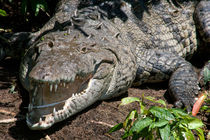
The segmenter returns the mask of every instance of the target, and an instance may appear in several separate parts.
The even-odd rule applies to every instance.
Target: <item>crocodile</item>
[[[151,83],[169,80],[169,92],[174,101],[175,106],[180,107],[185,107],[189,112],[199,92],[199,80],[198,76],[189,60],[201,44],[209,44],[210,40],[210,16],[210,1],[186,1],[178,0],[174,1],[158,0],[136,0],[132,1],[128,0],[103,0],[97,1],[61,0],[58,4],[55,14],[38,32],[32,33],[23,32],[5,36],[9,39],[10,47],[1,41],[0,46],[0,59],[8,55],[13,55],[18,52],[19,53],[25,50],[21,61],[19,74],[20,80],[23,86],[29,93],[29,98],[28,112],[26,116],[26,122],[29,128],[33,130],[41,130],[50,128],[53,124],[62,121],[83,110],[97,101],[109,99],[120,95],[124,93],[133,85],[137,86],[146,83]]]

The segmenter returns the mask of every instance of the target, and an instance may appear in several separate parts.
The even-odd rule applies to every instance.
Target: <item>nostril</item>
[[[43,122],[44,120],[45,122],[46,117],[44,116],[41,117]]]
[[[48,45],[51,49],[53,46],[54,45],[52,41],[50,41],[49,40]]]

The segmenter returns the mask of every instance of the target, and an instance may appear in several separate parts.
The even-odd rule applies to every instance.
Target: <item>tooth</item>
[[[33,108],[33,106],[34,105],[30,104],[28,106],[28,111],[31,112]]]
[[[37,91],[37,87],[36,85],[33,93],[33,96],[36,96]]]
[[[43,124],[42,123],[42,118],[40,118],[39,121],[39,125]]]
[[[51,83],[50,86],[50,92],[52,92],[53,85]]]
[[[55,117],[56,113],[56,110],[54,106],[53,110],[53,114]]]
[[[58,86],[59,85],[55,84],[55,93],[57,90]]]

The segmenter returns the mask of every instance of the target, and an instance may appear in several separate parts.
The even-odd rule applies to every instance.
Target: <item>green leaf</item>
[[[171,133],[173,136],[175,140],[184,140],[184,138],[182,132],[183,131],[185,131],[185,129],[181,128],[177,128],[175,129],[171,129]]]
[[[138,133],[146,127],[147,127],[154,121],[149,117],[147,117],[143,119],[137,119],[134,123],[134,124],[131,128],[130,130],[132,134],[134,132]]]
[[[144,96],[144,98],[151,101],[155,101],[155,98],[150,96]]]
[[[162,127],[167,124],[169,124],[169,121],[165,120],[161,120],[157,122],[153,122],[149,127],[149,131],[151,131],[151,129],[158,127]]]
[[[45,11],[47,10],[47,4],[45,0],[30,0],[30,2],[32,9],[35,13],[35,16],[37,16],[41,8],[44,12]]]
[[[204,81],[205,85],[209,80],[210,82],[210,71],[206,66],[204,69]]]
[[[136,101],[139,102],[140,102],[140,99],[136,97],[125,97],[127,98],[123,98],[121,101],[120,107],[122,105],[126,105]]]
[[[175,140],[175,139],[172,133],[171,132],[170,139],[171,140]]]
[[[7,14],[5,10],[0,9],[0,16],[7,16]]]
[[[154,106],[149,109],[149,110],[152,114],[160,119],[170,120],[168,121],[172,120],[175,120],[174,116],[166,109],[160,107]]]
[[[164,100],[162,100],[160,99],[154,102],[164,105],[166,108],[166,104]]]
[[[36,4],[35,16],[37,16],[41,8],[43,11],[47,11],[44,9],[46,9],[46,5],[42,4]]]
[[[176,139],[177,140],[179,136],[176,131],[177,130],[172,130],[171,132],[175,140]]]
[[[185,131],[181,131],[182,134],[185,139],[190,140],[195,140],[194,136],[191,130],[190,130],[186,128],[185,127]]]
[[[134,110],[130,112],[126,118],[123,124],[123,128],[127,130],[127,126],[128,127],[130,126],[133,119],[138,117],[138,114],[136,110]],[[129,129],[130,128],[128,128],[128,129]]]
[[[129,131],[126,131],[122,137],[120,138],[125,139],[128,137],[132,135],[133,134]]]
[[[202,106],[200,110],[205,111],[207,113],[209,113],[210,111],[210,107],[206,105],[205,105],[203,106]]]
[[[207,98],[205,102],[208,104],[210,104],[210,98],[209,100],[207,96]],[[210,95],[207,94],[208,97],[209,95],[210,97]]]
[[[40,40],[43,41],[45,41],[43,40],[45,39],[43,35]]]
[[[168,110],[173,113],[176,117],[181,118],[183,118],[185,116],[189,116],[184,110],[176,108],[172,108]]]
[[[194,129],[202,127],[204,125],[201,120],[200,120],[196,118],[193,119],[188,122],[188,128],[190,129]]]
[[[155,103],[158,103],[164,105],[166,108],[166,104],[165,101],[164,101],[160,99],[156,101],[154,97],[149,96],[145,96],[144,98]]]
[[[140,114],[143,115],[148,115],[148,110],[145,106],[145,104],[141,101],[139,102],[140,106]]]
[[[200,140],[205,140],[204,134],[202,129],[201,128],[197,128],[195,129]]]
[[[123,129],[123,123],[120,123],[116,125],[109,130],[108,133],[111,133],[121,129],[122,127]]]
[[[163,126],[165,127],[159,128],[160,135],[162,140],[168,140],[170,137],[170,126],[168,125]]]

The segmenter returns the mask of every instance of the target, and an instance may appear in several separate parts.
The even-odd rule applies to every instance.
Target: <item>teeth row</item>
[[[79,93],[76,93],[72,94],[72,98],[71,96],[70,98],[66,100],[65,105],[64,104],[63,109],[56,111],[56,109],[54,106],[52,113],[48,115],[45,116],[45,120],[42,119],[42,117],[40,117],[39,122],[35,124],[34,123],[34,127],[39,127],[48,128],[53,124],[56,122],[63,120],[69,117],[69,116],[74,114],[76,110],[80,110],[81,109],[80,106],[77,106],[82,102],[81,98],[82,100],[82,94],[85,95],[83,94],[87,91],[85,90]],[[29,104],[28,108],[29,112],[31,112],[33,108],[33,105],[31,104]],[[27,121],[28,119],[28,113],[27,115]],[[26,122],[30,124],[30,121]],[[80,96],[80,98],[77,97]],[[35,90],[37,90],[36,88]]]
[[[80,96],[86,92],[86,90],[84,90],[79,93],[73,93],[72,95],[73,100],[74,99],[79,96]]]
[[[53,90],[53,86],[54,88],[55,93],[56,92],[58,88],[58,85],[58,84],[49,84],[50,86],[50,92],[54,91]],[[64,82],[62,83],[60,83],[59,85],[64,87],[68,88],[68,86],[66,87],[66,83]]]
[[[79,93],[73,93],[71,98],[74,99],[79,96],[81,96],[81,94]]]
[[[52,117],[54,119],[54,123],[55,122],[66,119],[67,118],[71,115],[73,110],[75,109],[77,110],[78,108],[77,109],[74,107],[76,107],[74,103],[72,102],[71,101],[75,99],[77,97],[81,95],[80,93],[76,94],[76,93],[71,95],[73,96],[67,100],[65,104],[63,108],[63,109],[56,111],[56,108],[55,107],[53,108]],[[42,119],[43,118],[40,118],[39,123],[40,126],[43,122],[44,123],[48,124],[50,119],[49,120],[47,116],[44,122]],[[86,91],[81,92],[83,93]],[[68,101],[69,101],[71,102],[69,103]],[[77,104],[78,106],[78,103]]]
[[[58,88],[58,84],[48,84],[50,87],[50,92],[54,91],[53,90],[53,87],[55,92],[56,92]],[[43,83],[40,83],[36,84],[34,91],[33,96],[36,96],[37,90],[38,87],[42,87],[43,85]],[[60,84],[59,82],[59,86],[64,86],[62,87],[68,88],[68,85],[67,87],[65,82],[61,82]]]
[[[54,107],[52,114],[46,115],[44,120],[40,116],[39,122],[35,124],[32,125],[29,120],[29,116],[27,112],[26,120],[30,127],[31,125],[33,130],[34,127],[34,130],[41,128],[44,129],[42,128],[46,129],[53,125],[55,123],[65,119],[72,115],[76,113],[76,112],[72,110],[74,110],[72,106],[74,104],[68,102],[68,104],[65,103],[65,107],[63,109],[56,111],[56,110]],[[76,110],[78,110],[77,108]]]

